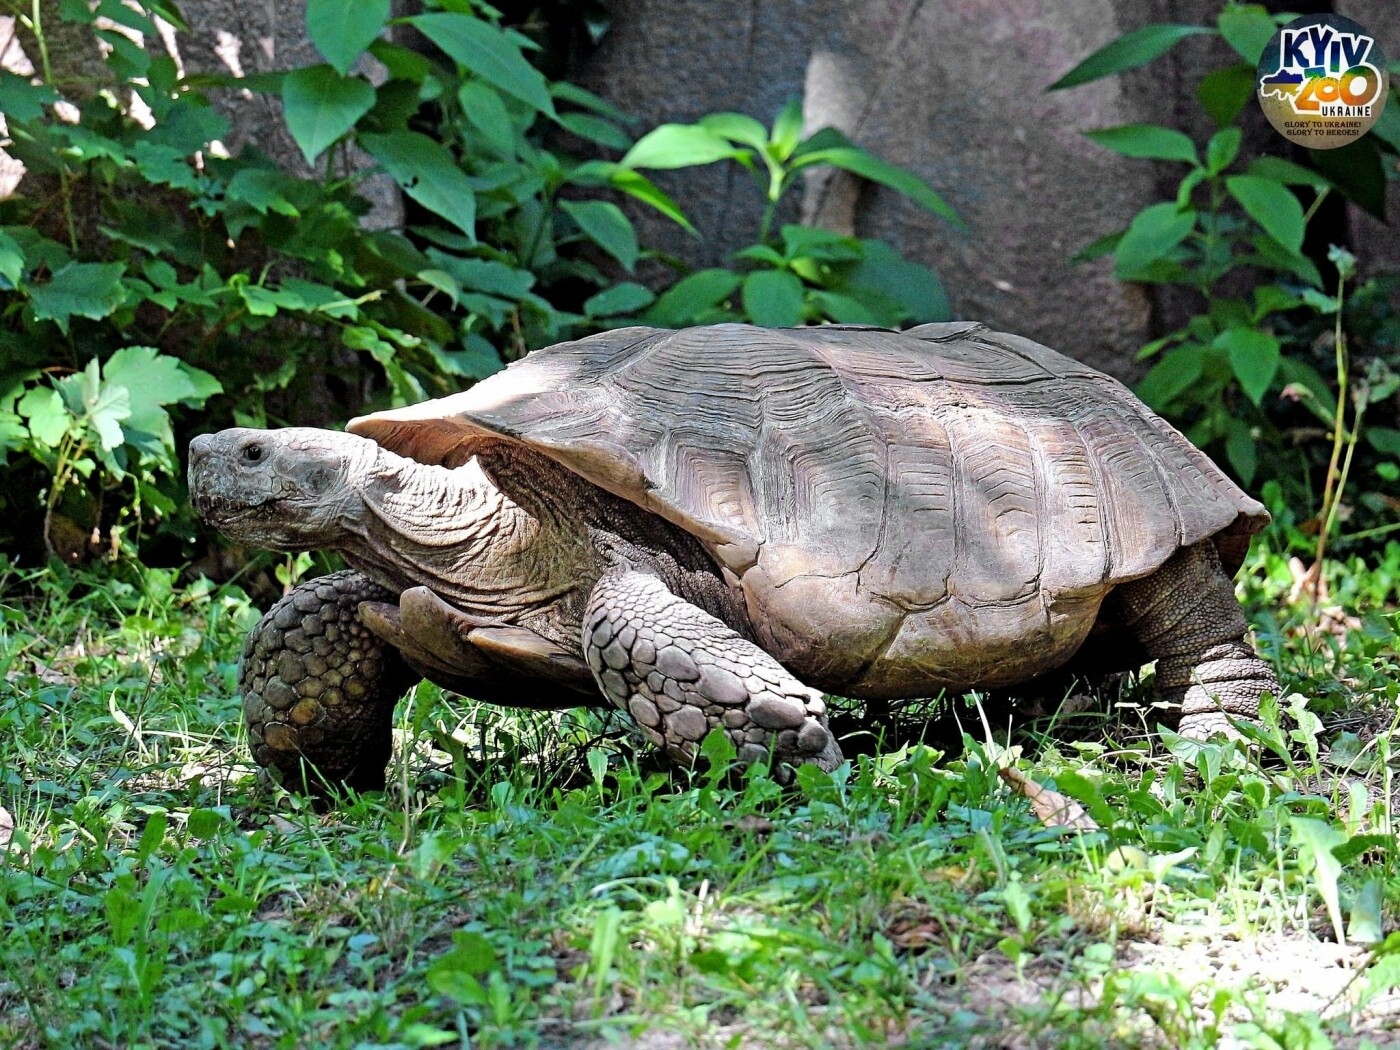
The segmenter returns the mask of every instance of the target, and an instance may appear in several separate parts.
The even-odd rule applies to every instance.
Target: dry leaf
[[[1098,830],[1099,826],[1077,802],[1060,793],[1041,786],[1013,768],[1004,767],[997,769],[1001,779],[1021,792],[1030,802],[1033,811],[1047,828],[1060,827],[1077,830]]]
[[[12,836],[14,828],[14,821],[12,816],[6,808],[0,806],[0,847],[7,846]]]

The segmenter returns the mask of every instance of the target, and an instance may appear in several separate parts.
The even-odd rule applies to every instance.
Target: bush
[[[382,38],[388,3],[309,0],[307,27],[325,62],[255,79],[178,75],[174,59],[150,50],[156,15],[183,29],[173,6],[105,1],[62,6],[108,44],[106,84],[59,85],[48,66],[38,78],[0,74],[0,110],[8,116],[9,151],[29,168],[22,194],[0,202],[0,337],[8,353],[0,381],[0,454],[19,456],[0,495],[14,522],[24,521],[43,489],[44,527],[14,529],[6,540],[78,559],[156,524],[151,536],[185,540],[195,534],[178,477],[177,428],[334,422],[379,404],[412,402],[462,387],[538,346],[639,320],[667,326],[734,318],[781,324],[836,320],[886,324],[940,319],[947,310],[937,278],[882,245],[795,226],[763,230],[730,269],[687,275],[661,297],[629,277],[647,253],[620,203],[630,198],[693,230],[685,212],[640,170],[727,161],[765,172],[770,215],[799,172],[817,164],[835,164],[888,184],[955,220],[933,190],[827,130],[802,140],[800,108],[787,106],[771,130],[739,114],[717,114],[690,128],[660,127],[634,145],[623,113],[576,85],[548,80],[527,57],[534,44],[490,15],[468,13],[451,4],[402,20],[423,38],[422,52]],[[235,85],[280,97],[287,128],[317,175],[297,178],[254,150],[226,157],[216,144],[229,130],[208,92]],[[403,230],[366,230],[354,156],[366,156],[397,183],[409,202],[410,224]],[[553,145],[563,131],[623,160],[583,159]],[[366,50],[388,70],[378,86],[354,70]],[[46,28],[23,18],[40,43]]]
[[[1305,165],[1276,156],[1242,156],[1241,119],[1254,94],[1254,69],[1275,28],[1295,16],[1269,14],[1262,6],[1229,4],[1213,26],[1147,25],[1089,56],[1050,89],[1072,87],[1149,63],[1189,36],[1217,35],[1230,47],[1232,61],[1202,76],[1196,96],[1218,129],[1201,148],[1180,130],[1141,123],[1089,131],[1089,139],[1122,155],[1178,165],[1185,170],[1174,199],[1146,206],[1125,229],[1104,236],[1078,253],[1080,261],[1112,254],[1120,280],[1191,288],[1199,306],[1186,325],[1143,346],[1138,358],[1155,362],[1136,390],[1146,402],[1182,427],[1191,441],[1221,458],[1246,485],[1273,479],[1292,505],[1313,508],[1309,529],[1325,539],[1338,520],[1347,475],[1360,491],[1347,511],[1354,541],[1382,541],[1399,506],[1390,492],[1400,472],[1400,429],[1363,424],[1400,386],[1400,328],[1391,304],[1396,278],[1373,278],[1346,292],[1356,262],[1344,249],[1333,245],[1325,272],[1303,249],[1306,235],[1323,201],[1335,192],[1383,216],[1387,186],[1380,157],[1400,151],[1400,106],[1393,102],[1371,133],[1349,147],[1307,152]]]

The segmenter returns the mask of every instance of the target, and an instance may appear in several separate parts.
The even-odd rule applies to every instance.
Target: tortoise
[[[1268,514],[1183,437],[1109,376],[1024,338],[961,321],[894,331],[848,324],[780,330],[733,324],[676,330],[628,327],[538,350],[464,392],[351,420],[345,432],[305,428],[227,430],[192,441],[188,482],[200,516],[232,538],[267,549],[339,551],[350,569],[297,585],[247,636],[239,680],[254,759],[300,785],[382,786],[395,700],[420,677],[485,702],[542,709],[608,703],[627,713],[646,738],[683,762],[715,727],[729,735],[742,760],[834,767],[842,761],[822,693],[873,701],[1017,685],[1077,661],[1124,669],[1155,658],[1158,698],[1188,737],[1234,732],[1229,716],[1252,720],[1277,679],[1251,647],[1230,580]]]

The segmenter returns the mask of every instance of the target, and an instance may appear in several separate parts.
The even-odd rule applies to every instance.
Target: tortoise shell
[[[460,464],[483,437],[525,442],[588,481],[681,527],[702,541],[747,607],[759,644],[811,685],[863,697],[927,695],[931,689],[984,687],[1018,683],[1065,662],[1082,644],[1113,586],[1151,573],[1181,547],[1213,537],[1230,574],[1269,515],[1184,438],[1113,379],[1030,340],[959,321],[896,332],[853,325],[778,330],[731,324],[682,330],[622,329],[539,350],[461,394],[353,420],[348,429],[425,463]]]

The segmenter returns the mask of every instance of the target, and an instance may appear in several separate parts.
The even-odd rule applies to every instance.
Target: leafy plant
[[[1307,166],[1275,156],[1242,157],[1241,114],[1254,93],[1254,67],[1277,26],[1292,16],[1272,16],[1260,5],[1229,4],[1213,26],[1148,25],[1104,47],[1050,87],[1054,90],[1072,87],[1149,63],[1186,38],[1207,34],[1222,37],[1239,61],[1208,72],[1198,86],[1197,99],[1219,128],[1201,148],[1185,133],[1156,125],[1134,124],[1086,132],[1091,141],[1124,156],[1181,165],[1186,169],[1173,200],[1152,204],[1138,213],[1127,228],[1098,239],[1075,256],[1082,261],[1111,254],[1119,280],[1193,288],[1201,306],[1185,326],[1143,346],[1138,358],[1155,362],[1137,389],[1147,403],[1182,425],[1195,444],[1219,451],[1245,484],[1262,475],[1287,480],[1295,498],[1324,504],[1319,527],[1325,535],[1336,516],[1336,504],[1318,500],[1307,479],[1315,468],[1329,494],[1339,472],[1332,437],[1347,432],[1355,449],[1365,404],[1395,393],[1389,378],[1400,364],[1393,335],[1380,332],[1363,367],[1349,369],[1341,339],[1343,298],[1327,295],[1318,262],[1304,252],[1308,226],[1329,194],[1340,193],[1369,209],[1383,212],[1385,187],[1379,156],[1400,150],[1400,114],[1393,104],[1369,135],[1340,151],[1309,151]],[[1374,490],[1400,467],[1384,453],[1391,439],[1383,432],[1377,435]],[[1325,425],[1327,445],[1305,439],[1313,416]],[[1373,513],[1386,509],[1376,490],[1362,496]],[[1348,398],[1356,408],[1351,429],[1341,425]],[[1348,173],[1347,163],[1376,174],[1373,180]],[[1306,209],[1296,190],[1311,196]],[[1329,370],[1323,353],[1337,363]]]
[[[444,3],[402,20],[427,42],[417,51],[383,37],[390,10],[385,1],[307,0],[307,30],[325,62],[257,78],[181,74],[159,43],[153,18],[186,28],[172,5],[105,1],[61,8],[107,43],[106,84],[61,83],[48,63],[48,35],[38,8],[19,16],[44,64],[38,78],[0,74],[0,107],[8,117],[8,151],[28,167],[23,192],[0,203],[0,450],[28,458],[7,471],[3,503],[25,509],[39,487],[80,537],[154,516],[172,535],[187,537],[173,429],[181,412],[202,407],[200,426],[333,422],[384,400],[401,403],[448,392],[541,345],[643,318],[658,325],[736,318],[791,324],[830,319],[885,324],[936,317],[945,309],[936,278],[881,245],[795,226],[739,255],[740,271],[706,271],[657,297],[630,276],[649,255],[618,202],[629,197],[692,229],[682,209],[640,170],[712,162],[715,147],[752,169],[762,156],[773,208],[798,171],[822,162],[861,172],[950,215],[929,188],[828,131],[800,139],[801,111],[789,106],[769,135],[751,119],[722,113],[689,132],[659,128],[634,146],[625,115],[581,87],[548,80],[529,59],[534,44],[488,9]],[[227,157],[217,144],[230,130],[208,93],[233,87],[275,95],[312,177],[289,175],[255,150]],[[402,230],[364,229],[360,182],[378,167],[407,198],[408,221]],[[546,143],[562,130],[624,161],[574,157]],[[383,65],[388,78],[376,85],[356,70],[366,51]]]
[[[963,224],[951,206],[920,178],[871,154],[831,127],[802,138],[803,114],[799,100],[791,100],[768,129],[747,114],[714,113],[691,125],[665,124],[643,136],[620,161],[627,168],[664,169],[731,161],[748,171],[763,194],[764,209],[755,244],[735,252],[736,270],[713,268],[685,276],[673,286],[643,316],[648,323],[670,326],[744,320],[763,325],[786,326],[825,321],[887,326],[948,319],[948,303],[940,281],[930,269],[904,259],[885,242],[858,239],[800,225],[784,224],[775,237],[772,227],[783,200],[804,172],[817,165],[832,165],[893,189],[958,226]]]

